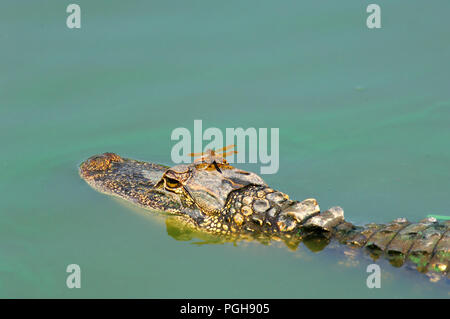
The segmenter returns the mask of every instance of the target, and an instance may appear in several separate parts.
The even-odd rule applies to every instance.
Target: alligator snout
[[[92,178],[107,171],[107,170],[111,168],[113,162],[123,162],[122,158],[116,154],[112,153],[104,153],[104,154],[92,156],[80,165],[80,175],[84,178]]]

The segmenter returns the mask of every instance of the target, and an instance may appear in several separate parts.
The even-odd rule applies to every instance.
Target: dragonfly
[[[218,165],[224,165],[228,164],[225,158],[231,155],[239,153],[235,150],[227,151],[237,146],[233,144],[221,148],[217,150],[208,149],[204,152],[198,153],[189,153],[188,156],[197,157],[194,161],[194,163],[205,163],[214,166],[218,172],[222,173]]]

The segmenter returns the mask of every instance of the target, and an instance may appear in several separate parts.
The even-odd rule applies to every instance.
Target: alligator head
[[[94,188],[101,192],[120,197],[148,209],[162,211],[179,216],[187,223],[208,232],[226,234],[248,232],[288,232],[293,230],[297,224],[298,212],[306,212],[311,214],[320,212],[316,201],[312,199],[301,204],[290,200],[287,195],[269,188],[262,178],[255,174],[238,169],[226,163],[199,163],[170,167],[123,158],[113,153],[106,153],[92,157],[80,165],[80,176]],[[284,215],[279,215],[282,210]]]

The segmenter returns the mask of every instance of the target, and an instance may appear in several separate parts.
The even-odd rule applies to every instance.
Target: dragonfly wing
[[[226,157],[231,155],[239,153],[236,151],[228,151],[230,152],[222,153],[221,155],[222,157]]]
[[[235,147],[237,145],[232,144],[227,146],[226,146],[215,151],[218,152],[223,152],[227,150]]]

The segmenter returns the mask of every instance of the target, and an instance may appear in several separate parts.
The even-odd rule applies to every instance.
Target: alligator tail
[[[310,236],[315,236],[319,233],[327,238],[336,240],[341,244],[366,250],[375,261],[381,257],[387,258],[392,265],[398,267],[408,263],[422,273],[436,273],[440,275],[449,276],[450,260],[450,221],[438,221],[431,216],[416,223],[412,223],[403,218],[399,218],[387,224],[370,224],[363,226],[356,226],[344,220],[343,211],[341,207],[334,207],[326,211],[312,214],[303,218],[298,231],[304,239]]]
[[[419,271],[424,273],[431,272],[448,275],[450,260],[450,233],[449,228],[450,224],[447,222],[440,223],[435,218],[427,218],[417,223],[411,223],[402,217],[387,224],[370,224],[363,227],[358,227],[354,226],[349,223],[342,223],[333,229],[335,238],[342,244],[358,247],[362,247],[368,251],[372,258],[376,259],[382,256],[388,259],[391,264],[397,267],[403,266],[406,263],[413,264]]]

